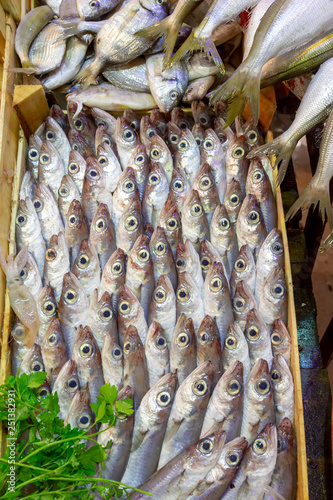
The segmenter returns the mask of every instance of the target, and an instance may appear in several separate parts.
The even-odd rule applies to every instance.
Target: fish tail
[[[223,63],[219,54],[213,41],[211,37],[205,37],[195,36],[195,30],[193,30],[189,36],[174,56],[171,62],[176,62],[183,58],[187,53],[191,53],[197,50],[204,51],[207,56],[210,57],[219,68],[221,73],[224,74],[225,70]]]
[[[220,71],[220,73],[224,74],[225,70],[224,65],[220,56],[212,39],[213,38],[207,38],[203,39],[200,41],[204,51],[206,55],[212,59],[217,67],[219,67]]]
[[[333,230],[329,235],[324,241],[319,250],[320,253],[322,253],[327,250],[329,250],[327,249],[333,245]]]
[[[201,46],[198,42],[198,39],[194,37],[194,30],[192,30],[192,31],[188,37],[175,54],[171,60],[171,64],[172,64],[179,61],[183,58],[184,58],[187,53],[191,53],[195,51],[196,50],[201,48]]]
[[[169,30],[172,25],[170,25],[169,20],[170,19],[166,18],[161,21],[155,24],[142,29],[136,32],[135,35],[136,37],[149,38],[155,37],[159,38],[161,37]]]
[[[78,28],[78,21],[72,21],[62,20],[58,19],[56,24],[57,24],[63,28],[64,28],[64,30],[61,35],[57,38],[57,42],[58,41],[64,40],[72,36],[74,36],[80,34],[81,32]]]
[[[163,43],[163,48],[165,52],[165,56],[164,57],[162,66],[162,70],[165,70],[169,65],[172,58],[173,51],[175,46],[179,31],[182,25],[178,23],[174,23],[169,26],[165,39]]]
[[[84,89],[91,85],[95,85],[97,84],[96,79],[100,72],[101,72],[103,65],[99,60],[95,59],[91,64],[77,74],[76,78],[76,82],[81,84],[82,88]]]
[[[315,208],[319,202],[319,210],[324,223],[326,214],[330,227],[333,228],[333,213],[330,200],[329,188],[328,184],[324,189],[318,189],[313,182],[314,177],[296,201],[289,210],[286,216],[286,220],[290,219],[296,214],[298,210],[302,208],[304,210],[308,208],[313,204]]]

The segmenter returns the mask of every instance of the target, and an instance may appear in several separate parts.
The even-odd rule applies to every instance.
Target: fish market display
[[[27,373],[45,369],[50,390],[58,393],[61,417],[73,427],[78,406],[93,416],[89,405],[96,402],[99,387],[108,382],[120,391],[119,396],[133,399],[135,414],[101,433],[97,441],[106,447],[106,467],[101,476],[151,492],[154,499],[227,498],[262,500],[267,485],[291,500],[296,486],[293,432],[294,402],[293,380],[290,370],[290,338],[286,327],[287,301],[281,233],[276,227],[276,208],[270,179],[258,159],[247,161],[249,125],[238,122],[235,133],[229,128],[227,144],[219,139],[216,119],[204,103],[194,102],[192,116],[175,107],[170,118],[160,111],[140,118],[132,109],[116,119],[104,111],[76,101],[74,92],[68,100],[68,113],[62,128],[47,117],[39,140],[31,137],[16,222],[17,256],[0,257],[1,268],[6,272],[10,301],[18,319],[12,331],[12,370]],[[201,149],[192,130],[192,118],[203,127]],[[279,476],[288,468],[288,485]],[[140,492],[131,492],[131,499],[144,498]]]

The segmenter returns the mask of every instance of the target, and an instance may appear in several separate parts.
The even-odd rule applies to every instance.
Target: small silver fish
[[[144,344],[148,329],[143,309],[140,303],[132,291],[127,285],[123,285],[119,290],[118,307],[118,328],[120,345],[123,346],[126,333],[130,325],[135,326],[141,340],[142,344]]]
[[[142,202],[142,213],[145,223],[151,223],[155,229],[157,226],[161,211],[168,198],[169,192],[169,182],[167,176],[163,167],[158,164],[160,163],[151,162],[151,166],[144,192]]]
[[[210,236],[211,242],[222,257],[222,261],[226,269],[227,274],[229,279],[233,267],[237,258],[238,252],[238,244],[235,230],[228,216],[225,206],[223,204],[217,206],[213,215],[210,226]]]
[[[195,282],[187,271],[185,271],[178,274],[178,287],[176,292],[177,306],[177,318],[183,313],[188,317],[192,318],[195,329],[198,329],[205,315],[205,308],[201,292],[197,287]]]
[[[128,165],[128,163],[134,149],[138,146],[139,142],[139,138],[137,134],[127,122],[125,118],[119,117],[117,120],[115,134],[117,149],[119,156],[122,168],[125,169]]]
[[[89,236],[87,222],[85,217],[83,211],[81,203],[77,200],[73,200],[70,206],[66,217],[65,226],[65,237],[67,245],[70,255],[70,260],[72,266],[78,253],[82,240],[87,239]]]
[[[70,129],[68,133],[68,138],[70,142],[72,149],[79,152],[82,157],[86,160],[89,158],[94,156],[94,151],[84,138],[78,131],[74,129]]]
[[[115,191],[118,182],[122,172],[121,166],[119,160],[117,156],[111,147],[105,142],[102,144],[98,145],[97,150],[96,148],[98,161],[104,172],[106,185],[106,189],[112,193]]]
[[[198,290],[202,289],[204,281],[201,272],[201,266],[199,256],[192,242],[188,238],[184,243],[180,243],[177,247],[175,264],[178,273],[186,271],[192,278],[197,286]]]
[[[182,169],[185,173],[191,185],[192,185],[196,174],[199,168],[201,163],[200,154],[200,150],[198,145],[192,133],[188,128],[181,129],[181,131],[177,145],[175,150],[175,154],[174,161],[176,166]]]
[[[248,312],[244,332],[249,348],[249,356],[252,367],[260,358],[266,360],[270,370],[271,368],[273,359],[270,335],[266,325],[261,316],[256,309],[253,309]]]
[[[158,226],[157,226],[152,235],[150,242],[150,247],[151,257],[153,262],[154,268],[154,278],[156,283],[161,275],[167,275],[171,282],[174,289],[176,289],[177,285],[177,275],[174,261],[171,248],[166,237],[164,229]]]
[[[107,262],[104,267],[99,288],[99,296],[101,296],[105,291],[109,292],[112,297],[113,310],[116,311],[118,310],[118,299],[120,287],[125,284],[126,267],[125,260],[125,255],[122,249],[119,248],[112,254]]]
[[[28,252],[27,259],[26,263],[20,272],[19,275],[24,285],[28,288],[35,300],[36,300],[38,296],[42,289],[42,281],[40,273],[36,261],[30,252]]]
[[[269,330],[272,331],[274,321],[277,319],[281,319],[285,324],[287,322],[288,306],[286,285],[283,268],[274,267],[270,272],[265,282],[260,295],[259,304],[259,310]]]
[[[124,338],[123,352],[124,358],[124,386],[129,385],[133,388],[134,392],[133,406],[135,411],[137,410],[140,405],[142,399],[149,389],[149,378],[147,364],[143,345],[140,339],[137,328],[131,324],[127,329]]]
[[[245,281],[240,281],[236,284],[234,296],[232,301],[232,305],[234,313],[235,319],[243,330],[245,327],[248,312],[252,309],[256,309],[258,306],[256,301],[250,289]]]
[[[128,166],[132,168],[134,172],[137,186],[139,191],[140,199],[142,201],[144,190],[149,172],[149,160],[148,155],[145,148],[143,144],[139,144],[133,151],[128,163]]]
[[[150,119],[149,115],[144,115],[141,119],[140,124],[139,131],[141,143],[145,146],[147,151],[148,151],[149,148],[151,144],[153,137],[159,134],[158,130]]]
[[[183,102],[193,103],[197,100],[203,99],[212,85],[213,85],[215,80],[215,76],[207,76],[193,80],[189,83],[184,93]]]
[[[209,239],[209,226],[208,221],[199,197],[198,191],[192,188],[185,201],[182,212],[182,223],[183,241],[189,239],[197,250],[199,250],[200,242],[205,239]]]
[[[118,248],[122,248],[124,252],[128,255],[138,237],[143,234],[143,223],[141,209],[141,204],[138,197],[131,202],[124,211],[120,218],[116,228],[116,239]]]
[[[170,186],[169,197],[170,202],[176,204],[178,211],[181,213],[186,198],[191,188],[190,184],[185,174],[181,168],[175,167],[172,172],[172,177]]]
[[[57,318],[57,304],[52,287],[46,285],[42,290],[39,295],[36,302],[40,323],[37,337],[35,342],[41,345],[45,334],[52,319]]]
[[[173,332],[170,345],[170,370],[177,373],[178,381],[179,385],[191,374],[196,367],[196,343],[194,326],[191,318],[187,318],[183,312],[178,319]]]
[[[277,267],[284,268],[284,250],[281,231],[275,227],[267,236],[262,245],[259,251],[257,261],[256,281],[255,296],[258,301],[264,284],[264,283],[273,267]]]
[[[50,142],[46,140],[42,143],[38,167],[38,181],[47,185],[52,192],[57,202],[58,199],[58,190],[60,187],[62,178],[65,174],[65,168],[62,159],[57,150],[55,146]]]
[[[206,314],[196,334],[196,341],[197,351],[196,355],[197,359],[197,365],[209,360],[213,363],[215,371],[213,386],[214,388],[221,375],[221,353],[222,353],[219,335],[215,320],[210,316]]]
[[[231,296],[235,294],[236,284],[240,281],[245,281],[253,294],[255,289],[256,271],[256,267],[254,259],[251,251],[249,245],[243,245],[240,249],[238,255],[231,272],[230,279],[230,284]]]
[[[90,236],[89,238],[99,257],[100,266],[102,272],[111,255],[113,254],[116,249],[116,237],[113,222],[109,210],[106,204],[100,203],[92,220],[90,230]]]
[[[67,100],[67,108],[68,120],[71,128],[76,130],[92,149],[94,150],[95,142],[96,127],[93,118],[86,113],[82,108],[80,104],[74,100]]]
[[[177,205],[170,200],[168,200],[162,209],[159,220],[158,225],[165,230],[166,237],[170,246],[172,250],[173,256],[175,257],[177,245],[181,240],[182,234],[182,230],[180,214],[178,210]]]
[[[59,209],[63,222],[65,223],[67,212],[68,214],[69,207],[71,203],[74,199],[81,201],[81,196],[75,182],[70,175],[65,175],[62,179],[61,184],[58,191],[58,203]]]
[[[89,224],[90,225],[100,202],[101,203],[105,203],[108,207],[111,215],[112,211],[112,205],[113,205],[111,193],[106,189],[106,176],[101,166],[96,159],[91,157],[87,159],[86,171],[83,185],[82,196],[82,208]]]
[[[207,217],[208,223],[210,223],[212,219],[215,208],[219,205],[219,195],[215,184],[215,180],[210,166],[208,163],[202,163],[202,164],[196,174],[193,184],[192,188],[198,191],[199,197]]]
[[[68,174],[72,177],[78,189],[80,196],[82,196],[83,183],[85,175],[86,167],[86,162],[79,152],[72,149],[69,154],[68,170]]]
[[[37,372],[41,372],[45,371],[41,351],[41,346],[37,344],[33,344],[31,348],[29,348],[23,358],[19,369],[19,373],[22,374],[22,373],[31,374]]]
[[[273,358],[271,376],[273,388],[274,401],[276,414],[276,425],[279,425],[284,418],[289,418],[293,423],[294,419],[294,388],[293,377],[287,363],[282,355],[279,354]]]
[[[228,144],[226,150],[226,164],[227,180],[228,184],[232,179],[232,178],[236,178],[240,183],[242,191],[245,196],[246,190],[245,188],[249,165],[249,160],[246,159],[246,155],[248,154],[250,149],[247,143],[246,138],[242,135],[236,135],[228,141]]]
[[[42,234],[47,246],[50,239],[53,234],[57,234],[61,231],[64,231],[63,223],[59,211],[58,206],[50,189],[44,183],[39,183],[36,185],[33,202],[40,223]]]
[[[60,410],[59,415],[58,413],[59,418],[65,419],[67,415],[69,410],[70,404],[74,396],[80,389],[80,385],[78,375],[76,362],[70,358],[63,366],[60,371],[55,381],[52,392],[53,394],[57,393]]]
[[[111,84],[130,91],[150,93],[150,89],[147,78],[147,73],[146,62],[143,57],[139,57],[131,61],[115,68],[110,67],[105,71],[103,71],[103,75]]]
[[[216,133],[210,128],[205,131],[204,136],[204,140],[202,145],[201,154],[201,161],[208,163],[211,167],[218,193],[220,201],[223,204],[227,186],[226,166],[225,153],[223,147]]]
[[[15,376],[20,365],[25,355],[29,349],[28,345],[30,344],[33,345],[33,341],[31,341],[31,337],[28,329],[20,322],[16,322],[16,323],[11,331],[11,373]]]
[[[199,147],[201,153],[204,140],[205,132],[205,128],[203,124],[199,122],[197,123],[195,123],[192,129],[192,133]]]
[[[261,210],[258,201],[254,195],[247,195],[244,199],[236,223],[236,230],[239,247],[247,243],[254,254],[255,260],[257,259],[260,248],[267,235],[267,232]]]
[[[95,248],[91,241],[88,239],[86,240],[82,240],[78,254],[72,268],[72,273],[76,276],[84,290],[89,301],[95,289],[99,288],[101,276],[101,270],[97,253]]]
[[[176,323],[176,298],[173,286],[167,275],[161,275],[158,280],[152,296],[149,309],[148,322],[149,326],[154,320],[159,324],[166,339],[169,346],[170,344]]]
[[[245,338],[242,330],[237,322],[232,322],[229,326],[227,335],[224,344],[222,352],[222,367],[223,371],[227,370],[235,361],[240,361],[243,366],[243,378],[245,384],[248,379],[251,370],[251,366],[249,356],[249,350],[248,345]]]
[[[67,350],[62,331],[61,323],[58,318],[53,318],[49,324],[44,336],[41,347],[45,370],[47,374],[47,379],[51,387],[52,388],[61,369],[67,361]]]
[[[233,177],[232,180],[228,183],[227,188],[224,199],[224,204],[228,214],[228,216],[233,225],[235,224],[244,198],[239,181]]]
[[[213,262],[220,262],[224,266],[222,259],[220,255],[212,244],[209,240],[203,240],[200,244],[200,261],[202,274],[204,281],[210,268]]]
[[[291,361],[291,339],[288,331],[284,323],[281,319],[274,320],[271,338],[273,357],[278,354],[282,354],[287,363],[290,368]]]
[[[103,293],[98,301],[98,291],[96,288],[91,297],[87,320],[87,324],[91,329],[100,350],[101,352],[102,349],[104,338],[107,334],[111,334],[118,341],[117,323],[112,306],[112,296],[107,292]]]
[[[150,324],[145,341],[145,352],[149,377],[149,384],[151,388],[165,375],[170,372],[169,350],[167,341],[163,334],[163,331],[158,322],[154,321]]]
[[[154,135],[151,139],[148,150],[149,152],[150,159],[156,163],[158,163],[164,169],[168,179],[168,183],[170,184],[173,172],[173,161],[171,153],[167,145],[163,139],[158,135]]]
[[[119,391],[123,385],[124,372],[123,361],[123,352],[112,333],[106,333],[104,336],[101,352],[103,375],[105,382],[106,383],[116,387]]]

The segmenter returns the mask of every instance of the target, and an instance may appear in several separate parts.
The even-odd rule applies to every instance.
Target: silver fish
[[[41,346],[37,344],[33,344],[31,348],[29,348],[23,358],[19,369],[19,373],[22,374],[22,373],[31,374],[35,372],[41,372],[45,371],[41,351]]]
[[[251,370],[251,366],[249,356],[249,348],[243,333],[238,323],[236,322],[230,324],[226,338],[224,342],[222,353],[222,368],[224,372],[236,361],[240,361],[243,366],[243,379],[246,384]]]
[[[192,185],[196,174],[199,168],[201,163],[200,156],[200,150],[198,145],[192,133],[188,128],[183,128],[180,134],[178,143],[175,152],[175,158],[174,156],[175,166],[180,168],[184,171],[191,185]]]
[[[94,156],[94,151],[79,132],[78,131],[74,129],[70,129],[68,133],[68,138],[70,142],[72,149],[79,152],[82,157],[86,160],[89,158]]]
[[[150,146],[152,138],[160,133],[159,132],[158,130],[150,119],[149,115],[144,115],[139,123],[139,134],[141,142],[146,148],[148,150]]]
[[[29,344],[33,345],[33,341],[31,341],[31,337],[28,329],[22,323],[16,322],[11,332],[11,373],[15,376],[18,369],[25,355],[29,349]]]
[[[45,334],[48,328],[50,323],[53,319],[57,317],[57,304],[52,287],[46,285],[42,290],[39,295],[36,302],[38,314],[39,316],[40,324],[36,341],[40,345],[41,345]]]
[[[100,350],[101,352],[102,349],[104,338],[107,334],[111,333],[116,340],[118,339],[117,324],[115,316],[112,307],[112,297],[108,292],[104,292],[98,301],[98,290],[95,289],[91,297],[87,320],[87,324],[91,329]]]
[[[55,146],[50,142],[46,140],[42,143],[40,155],[39,159],[38,172],[38,181],[44,183],[49,187],[53,194],[56,200],[58,200],[58,190],[60,187],[62,178],[65,173],[65,168],[62,159],[57,150]]]
[[[196,340],[193,322],[191,318],[187,318],[183,312],[179,317],[174,329],[170,345],[170,370],[177,373],[178,381],[179,385],[191,374],[196,367]]]
[[[128,163],[134,149],[138,146],[139,142],[139,138],[137,134],[127,122],[125,118],[119,117],[117,120],[115,134],[117,149],[119,156],[122,168],[125,169],[128,165]]]
[[[55,119],[64,131],[67,131],[69,126],[68,121],[67,114],[64,113],[64,112],[59,105],[55,104],[53,104],[50,108],[49,116],[50,116]]]
[[[80,385],[78,375],[76,362],[70,358],[63,366],[60,371],[54,384],[52,391],[53,394],[57,393],[60,410],[59,415],[58,413],[59,418],[65,419],[68,413],[69,408],[72,400],[74,396],[80,389]]]
[[[133,406],[135,411],[137,410],[140,405],[142,399],[149,389],[149,378],[146,359],[143,345],[140,339],[137,328],[131,324],[127,329],[124,339],[123,353],[124,357],[124,386],[129,385],[133,388],[134,392]]]
[[[271,338],[273,357],[279,354],[283,355],[283,356],[289,367],[291,363],[291,339],[288,331],[284,323],[281,319],[274,320]]]
[[[184,243],[180,243],[177,247],[175,264],[178,273],[186,271],[192,278],[197,286],[198,290],[202,289],[204,281],[201,272],[201,266],[199,256],[192,242],[188,238]]]
[[[27,155],[27,168],[32,174],[35,181],[37,181],[38,177],[38,167],[41,147],[42,145],[42,139],[36,134],[31,134],[29,137],[29,145]]]
[[[224,205],[218,205],[215,210],[210,225],[210,238],[211,242],[222,257],[222,261],[226,269],[227,274],[229,279],[233,267],[237,258],[238,252],[238,244],[235,230],[228,216],[226,209]]]
[[[210,223],[212,219],[215,208],[219,205],[219,196],[212,171],[210,165],[207,163],[202,163],[202,164],[196,174],[193,184],[192,188],[198,191],[199,197],[207,217],[208,223]]]
[[[69,424],[72,429],[87,430],[87,436],[95,434],[97,426],[93,425],[94,419],[94,415],[91,407],[90,406],[90,396],[89,387],[82,389],[75,394],[71,402],[66,419],[64,421],[64,426],[67,426]],[[93,441],[85,440],[87,441],[82,440],[81,441],[86,443],[86,448],[93,446]]]
[[[153,109],[150,115],[151,120],[159,131],[164,140],[166,138],[167,130],[167,123],[166,118],[164,113],[157,109]]]
[[[274,228],[267,236],[262,245],[259,251],[257,261],[255,296],[258,301],[264,284],[264,283],[273,267],[278,267],[283,268],[284,264],[284,250],[281,231],[276,228]]]
[[[42,281],[40,273],[36,261],[30,252],[28,252],[27,261],[26,263],[20,272],[19,275],[25,286],[28,288],[32,295],[36,300],[38,296],[42,289]]]
[[[177,149],[177,145],[179,141],[181,130],[176,124],[171,121],[167,123],[167,136],[168,146],[170,150],[173,155],[176,153]]]
[[[117,87],[123,88],[127,90],[139,92],[150,92],[150,88],[148,84],[146,62],[143,57],[139,57],[131,61],[115,68],[110,67],[105,71],[103,71],[103,75],[109,82]]]
[[[175,107],[171,112],[171,122],[173,122],[179,129],[183,130],[187,128],[187,129],[191,130],[193,123],[192,117],[188,114],[180,107]]]
[[[271,368],[273,359],[270,335],[266,325],[262,318],[256,309],[253,309],[248,312],[244,332],[249,348],[249,356],[252,367],[260,358],[266,360],[270,370]]]
[[[245,136],[241,135],[236,135],[228,141],[226,152],[226,161],[227,183],[228,183],[233,179],[231,178],[236,178],[240,183],[242,191],[245,196],[246,192],[245,188],[249,165],[249,160],[246,159],[246,155],[248,154],[250,149],[247,143]]]
[[[288,305],[285,278],[283,269],[275,266],[270,272],[265,282],[260,295],[259,304],[259,311],[269,330],[272,331],[274,321],[281,318],[284,323],[287,323]]]
[[[189,81],[191,81],[204,76],[216,75],[219,71],[219,69],[210,58],[207,57],[204,53],[199,51],[194,53],[187,61],[186,59],[186,64],[188,68],[189,76]]]
[[[101,166],[95,158],[88,158],[87,160],[86,171],[83,185],[82,196],[82,208],[89,224],[90,224],[98,207],[99,203],[105,203],[108,207],[111,215],[112,211],[112,196],[106,187],[106,176]]]
[[[208,221],[199,197],[198,191],[192,188],[185,201],[182,211],[182,223],[183,241],[189,239],[197,250],[199,250],[200,242],[205,239],[209,239],[209,226]]]
[[[149,309],[148,322],[149,326],[154,320],[159,324],[166,339],[169,346],[170,344],[176,323],[176,298],[173,286],[167,275],[161,275],[158,280],[152,296]]]
[[[143,144],[139,144],[133,151],[128,163],[128,166],[132,168],[134,172],[137,186],[139,191],[140,199],[142,201],[144,190],[149,172],[149,159],[147,154],[146,149]]]
[[[123,361],[123,352],[112,333],[106,333],[104,336],[101,352],[103,375],[105,382],[110,384],[112,386],[114,385],[119,391],[123,385],[124,372]]]
[[[116,249],[116,237],[112,219],[108,208],[106,204],[101,203],[98,207],[92,220],[90,230],[90,240],[96,251],[99,257],[100,266],[102,272],[111,255],[113,254]]]
[[[170,200],[168,200],[162,209],[159,220],[158,225],[165,230],[166,237],[170,246],[172,250],[173,256],[175,257],[177,245],[181,240],[181,233],[182,231],[180,215],[178,210],[177,205]]]
[[[69,161],[69,156],[71,149],[70,144],[64,131],[60,125],[50,116],[48,116],[45,121],[45,139],[53,144],[61,156],[66,174],[67,170]]]
[[[67,361],[67,350],[62,331],[61,323],[58,318],[53,318],[49,324],[44,336],[41,347],[45,370],[47,374],[47,379],[51,387],[52,388],[61,369]]]
[[[118,309],[118,320],[119,342],[122,347],[124,344],[124,339],[128,328],[131,325],[135,326],[141,340],[142,344],[144,344],[148,329],[143,309],[140,303],[132,291],[127,285],[123,285],[119,290]]]
[[[222,353],[219,335],[215,320],[210,316],[206,314],[196,334],[196,343],[197,349],[196,351],[197,365],[209,360],[213,363],[215,371],[213,386],[214,387],[221,376],[221,353]]]
[[[80,133],[81,137],[85,140],[92,150],[94,150],[95,142],[96,128],[95,123],[92,117],[87,114],[82,108],[79,102],[75,102],[75,96],[71,95],[72,99],[67,99],[67,111],[70,127]]]
[[[254,259],[251,251],[248,245],[243,245],[240,249],[238,255],[231,272],[230,279],[230,284],[231,296],[235,294],[236,284],[240,281],[245,281],[253,294],[255,289],[256,273],[256,267]]]
[[[62,179],[61,184],[58,191],[59,196],[58,201],[59,210],[63,221],[65,223],[67,212],[68,214],[69,207],[71,203],[74,199],[81,202],[81,196],[75,182],[70,175],[65,175]]]
[[[79,152],[72,149],[69,154],[68,170],[68,174],[71,176],[74,181],[79,192],[80,196],[82,196],[83,183],[85,175],[86,167],[86,163],[85,159],[81,156]]]
[[[224,199],[224,204],[228,214],[228,216],[233,225],[235,224],[244,198],[239,181],[233,177],[232,180],[228,183],[227,188]]]
[[[122,172],[121,166],[119,160],[117,156],[111,147],[105,142],[99,145],[96,150],[97,152],[97,158],[99,163],[102,168],[105,175],[106,189],[112,193],[115,191],[118,182]]]
[[[195,329],[198,329],[205,315],[205,309],[204,302],[201,295],[201,290],[198,289],[195,282],[187,271],[185,271],[178,274],[178,287],[176,292],[177,306],[177,318],[183,313],[187,316],[192,318]]]
[[[261,246],[267,235],[267,232],[261,210],[258,201],[254,195],[247,195],[244,199],[236,223],[236,230],[239,248],[244,244],[248,244],[253,253],[256,261]]]
[[[211,167],[212,173],[214,177],[220,201],[220,203],[223,203],[227,187],[226,161],[224,149],[217,134],[210,128],[205,131],[201,152],[201,161],[208,163]]]
[[[143,222],[141,212],[141,206],[139,198],[133,200],[127,207],[124,211],[120,218],[116,228],[116,235],[117,247],[123,249],[126,254],[130,254],[129,253],[138,237],[143,233]]]
[[[89,235],[88,231],[87,222],[82,209],[81,203],[77,200],[73,200],[70,206],[66,217],[65,226],[65,237],[68,249],[69,249],[71,266],[73,265],[78,253],[82,240],[88,239]]]
[[[80,248],[76,259],[72,267],[72,273],[77,277],[87,296],[89,301],[95,289],[99,288],[101,276],[101,270],[97,253],[95,247],[89,239],[87,240],[82,240]]]
[[[126,272],[125,261],[125,255],[122,249],[117,249],[110,257],[104,267],[99,288],[99,296],[101,296],[105,291],[109,292],[112,297],[113,310],[116,311],[118,310],[118,300],[119,290],[121,286],[125,284],[125,276]]]
[[[107,112],[102,109],[96,107],[92,107],[91,109],[91,113],[94,118],[96,126],[97,127],[101,126],[105,127],[107,132],[114,142],[115,140],[115,136],[116,118],[111,115],[111,114]]]
[[[148,150],[150,158],[154,163],[158,163],[164,170],[166,174],[168,179],[168,183],[170,184],[173,172],[173,161],[171,153],[167,145],[163,139],[158,135],[154,135],[151,139]]]
[[[33,202],[39,220],[42,234],[47,246],[52,235],[57,234],[61,231],[63,232],[64,228],[57,204],[51,191],[44,183],[39,183],[36,185]]]
[[[232,301],[232,305],[234,313],[235,319],[243,330],[245,327],[248,312],[252,309],[256,309],[258,306],[256,301],[250,289],[245,281],[240,281],[236,284],[234,296]]]
[[[204,98],[210,88],[214,84],[215,76],[207,76],[200,78],[190,81],[184,93],[183,102],[192,103]]]
[[[158,164],[160,163],[151,162],[151,166],[144,192],[142,202],[142,213],[145,223],[151,223],[155,229],[157,226],[161,211],[168,198],[169,192],[169,182],[167,176],[163,167]]]
[[[200,244],[200,261],[202,274],[204,281],[210,268],[213,262],[220,262],[225,270],[224,265],[221,257],[215,248],[209,240],[203,240]]]
[[[172,173],[172,177],[170,186],[169,197],[170,202],[176,204],[178,211],[181,212],[183,208],[184,203],[191,188],[190,184],[185,174],[181,168],[175,167]]]
[[[174,261],[170,245],[169,245],[164,229],[158,226],[157,226],[152,235],[150,242],[150,250],[151,256],[154,266],[154,278],[156,283],[161,275],[167,275],[171,282],[174,289],[176,289],[177,285],[177,275]]]
[[[116,154],[116,148],[114,142],[107,132],[107,128],[104,126],[100,125],[100,126],[96,128],[95,139],[94,143],[95,151],[97,152],[99,146],[103,146],[105,145],[110,147],[112,151]]]
[[[271,376],[273,388],[274,401],[276,414],[276,425],[279,425],[284,418],[289,418],[293,423],[294,419],[294,387],[293,378],[287,363],[282,355],[279,354],[273,358]]]
[[[205,129],[204,125],[202,123],[198,122],[199,123],[195,123],[192,129],[192,134],[193,134],[201,152],[202,150],[202,146],[204,141]]]
[[[41,74],[49,72],[60,66],[62,60],[64,56],[66,48],[66,41],[59,39],[65,29],[55,23],[50,22],[38,34],[31,45],[28,52],[28,57],[33,67],[37,68],[36,74]]]
[[[154,321],[150,324],[145,341],[145,352],[149,377],[149,384],[151,388],[165,375],[170,372],[169,350],[167,341],[163,334],[163,331],[158,322]]]

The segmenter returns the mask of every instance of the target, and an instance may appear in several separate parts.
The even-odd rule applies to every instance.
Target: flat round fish
[[[29,53],[29,58],[32,63],[38,70],[38,74],[49,72],[60,66],[66,50],[66,40],[59,40],[60,37],[65,29],[54,23],[49,23],[39,34],[35,39],[30,48]]]

